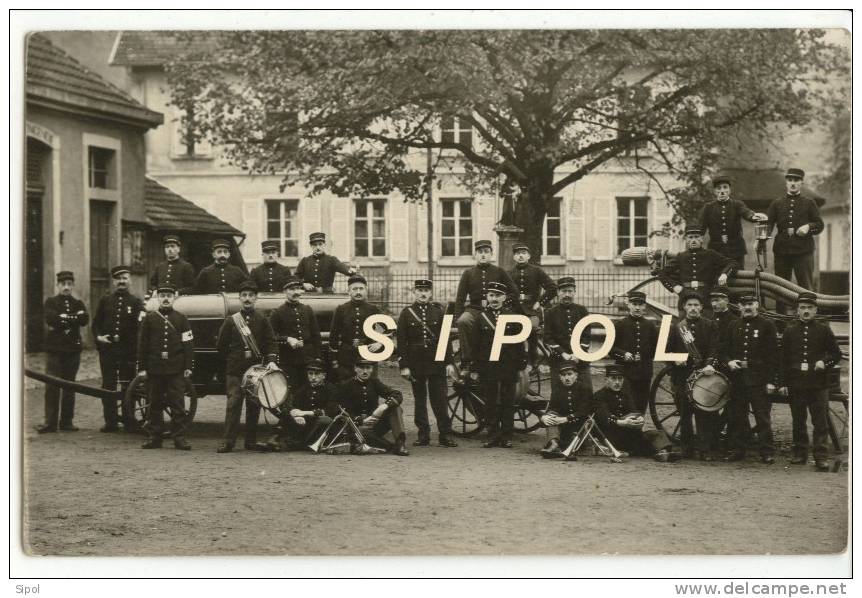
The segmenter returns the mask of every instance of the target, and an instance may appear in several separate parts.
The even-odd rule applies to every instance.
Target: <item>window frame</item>
[[[543,222],[542,235],[542,255],[551,258],[561,258],[565,256],[563,242],[564,237],[563,222],[563,196],[555,196],[548,202],[557,204],[558,212],[554,218],[558,221],[559,227],[559,235],[555,236],[559,241],[559,253],[549,253],[548,246],[548,223],[549,217],[547,211]]]
[[[87,144],[87,184],[89,189],[97,189],[105,191],[116,191],[118,182],[117,177],[117,153],[116,149],[103,147],[98,145]],[[102,154],[107,157],[107,161],[103,169],[97,171],[104,174],[105,180],[105,186],[99,186],[94,184],[94,173],[96,172],[95,159],[98,154]]]
[[[351,233],[352,241],[352,256],[365,260],[388,260],[389,245],[387,238],[388,202],[388,197],[369,197],[367,198],[357,198],[353,200],[353,224]],[[383,202],[383,217],[377,217],[373,215],[373,202]],[[361,220],[367,223],[366,230],[368,235],[364,237],[357,237],[357,225]],[[382,255],[374,255],[374,240],[382,240],[384,249]],[[374,236],[374,221],[382,222],[383,235],[379,236]],[[357,252],[357,241],[365,239],[365,255]],[[365,205],[365,213],[361,215],[358,208],[361,203]],[[372,213],[369,216],[369,205]]]
[[[439,199],[439,208],[440,212],[438,242],[439,240],[439,258],[444,259],[470,258],[474,253],[473,244],[475,237],[475,208],[473,199],[468,197],[448,197]],[[469,233],[470,244],[467,253],[461,253],[460,248],[460,242],[468,237],[460,235],[460,222],[463,218],[461,215],[461,209],[462,203],[466,203],[470,205],[470,235]],[[445,255],[443,244],[444,239],[454,239],[456,253],[453,255]],[[454,223],[454,236],[444,236],[443,229],[443,224],[445,220],[452,220]],[[444,216],[444,208],[446,203],[451,203],[454,207],[452,218]]]
[[[301,221],[299,209],[301,200],[293,198],[266,198],[264,202],[264,241],[270,241],[274,240],[279,242],[279,259],[294,258],[298,258],[300,249],[299,224]],[[280,237],[274,238],[269,236],[269,224],[276,220],[269,218],[269,207],[271,203],[279,205],[279,211],[278,220]],[[291,230],[294,236],[285,236],[285,223],[288,219],[284,217],[288,210],[287,206],[292,203],[295,207],[295,218],[289,219],[291,223]],[[295,243],[296,251],[296,255],[288,255],[286,249],[288,240]]]
[[[440,135],[441,143],[457,143],[472,149],[474,145],[474,129],[472,125],[462,126],[460,117],[456,116],[446,116],[441,119],[440,128]],[[468,140],[466,143],[462,140],[462,135],[468,135]],[[450,118],[452,126],[448,127]],[[451,134],[451,139],[446,138]]]
[[[637,246],[637,238],[641,236],[644,240],[644,246],[647,246],[649,242],[650,222],[650,202],[651,198],[648,196],[615,196],[615,203],[614,228],[614,250],[617,257],[621,255],[620,242],[622,237],[620,228],[620,221],[622,218],[620,212],[621,200],[625,200],[629,205],[628,228],[625,237],[629,239],[629,244],[625,249]],[[646,224],[646,232],[641,235],[636,233],[636,220],[645,220]],[[638,202],[642,202],[645,206],[645,216],[641,217],[636,216],[636,206]]]

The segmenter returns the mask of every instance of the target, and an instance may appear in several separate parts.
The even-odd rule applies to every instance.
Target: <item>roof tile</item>
[[[242,232],[164,186],[151,178],[147,177],[145,187],[145,210],[148,224],[161,231],[183,231],[207,233],[215,233],[234,236],[245,236]]]

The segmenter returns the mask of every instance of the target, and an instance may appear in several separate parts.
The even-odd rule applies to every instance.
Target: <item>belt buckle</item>
[[[168,352],[164,351],[162,352],[161,353],[161,358],[162,360],[166,360],[170,357],[169,356]]]
[[[115,342],[119,342],[119,335],[115,335],[117,334],[113,335],[113,341]]]
[[[800,370],[804,372],[807,372],[809,369],[809,365],[807,362],[804,362],[800,363]]]
[[[249,350],[245,350],[244,352],[244,356],[246,359],[250,359],[252,356],[252,352]]]
[[[520,293],[519,295],[519,299],[520,301],[524,301],[526,300],[526,296],[524,293]]]
[[[721,238],[723,243],[727,243],[729,239],[728,236],[729,235],[722,235]]]
[[[360,339],[353,339],[352,342],[352,346],[355,347],[359,347],[362,343]]]
[[[795,232],[795,229],[791,227],[790,227],[786,229],[786,234],[789,236],[793,236]]]
[[[696,289],[698,288],[699,284],[699,282],[697,281],[692,281],[691,284],[691,288]]]
[[[740,360],[740,367],[744,369],[747,369],[748,367],[748,361],[746,360]]]

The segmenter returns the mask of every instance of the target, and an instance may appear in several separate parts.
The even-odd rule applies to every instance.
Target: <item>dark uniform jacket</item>
[[[154,292],[159,286],[173,286],[179,293],[188,293],[192,292],[195,282],[195,276],[194,267],[188,262],[178,257],[175,261],[164,261],[158,264],[149,281],[149,290]]]
[[[718,326],[720,336],[723,338],[727,332],[732,323],[740,319],[734,312],[728,309],[723,312],[713,312],[713,320]]]
[[[626,377],[633,380],[651,379],[653,372],[653,364],[658,338],[658,328],[655,323],[643,317],[635,318],[630,315],[614,321],[616,337],[611,353],[625,369]],[[628,352],[640,360],[628,362],[624,360],[624,355]]]
[[[578,321],[590,314],[584,306],[575,303],[569,304],[559,303],[545,312],[545,319],[543,335],[543,339],[546,345],[559,345],[562,353],[571,353],[571,334]],[[589,349],[591,340],[590,333],[591,327],[586,327],[579,342],[584,351]]]
[[[526,314],[533,315],[533,305],[538,301],[543,307],[547,307],[557,295],[557,285],[542,268],[536,265],[528,263],[523,265],[517,264],[509,273],[518,290],[518,299]]]
[[[138,325],[144,314],[144,306],[141,299],[126,291],[114,291],[102,297],[95,313],[92,324],[92,330],[94,337],[105,335],[111,337],[111,343],[102,343],[97,341],[97,348],[116,356],[134,360],[136,356]]]
[[[631,413],[638,413],[639,411],[635,405],[630,393],[625,387],[619,391],[615,391],[606,386],[596,392],[594,396],[596,407],[596,418],[599,423],[604,425],[611,424]]]
[[[338,384],[336,394],[336,403],[341,406],[352,416],[368,416],[384,401],[391,399],[400,405],[403,400],[401,392],[383,383],[377,378],[373,378],[361,383],[356,377]]]
[[[161,309],[147,313],[141,323],[139,334],[137,351],[138,369],[153,375],[170,375],[193,369],[193,336],[186,316],[172,309],[165,311]]]
[[[276,262],[271,263],[264,263],[258,266],[251,271],[249,278],[256,283],[259,292],[274,292],[281,293],[285,282],[291,273],[290,268]]]
[[[733,262],[723,255],[711,249],[700,248],[693,250],[686,250],[674,256],[660,272],[658,276],[663,285],[671,291],[676,284],[697,289],[702,293],[715,285],[718,277],[722,274],[731,274],[735,268]]]
[[[465,304],[476,309],[483,309],[483,303],[486,299],[488,282],[496,282],[505,284],[508,289],[507,300],[520,311],[520,305],[517,287],[507,272],[498,266],[491,264],[475,265],[464,271],[460,279],[456,294],[455,305],[455,317],[459,316],[464,309]]]
[[[566,417],[571,421],[580,418],[585,418],[592,414],[596,411],[596,404],[591,387],[584,383],[577,381],[571,386],[566,386],[562,384],[552,385],[552,392],[547,411],[550,414]]]
[[[730,372],[732,378],[749,386],[763,386],[768,383],[778,383],[779,358],[776,328],[773,322],[760,314],[752,318],[741,318],[733,322],[728,328],[722,340],[720,353],[722,365],[726,367],[727,361],[738,360],[747,362],[747,368]]]
[[[754,212],[739,200],[729,199],[725,201],[714,200],[707,203],[702,210],[700,217],[700,225],[702,230],[709,233],[709,242],[708,247],[726,256],[734,258],[744,256],[747,252],[746,244],[742,235],[742,219],[754,223]]]
[[[336,359],[340,365],[350,366],[356,361],[358,353],[356,349],[357,345],[367,345],[373,343],[363,332],[363,325],[366,318],[375,314],[382,313],[379,308],[365,301],[355,301],[351,300],[336,307],[330,328],[329,344],[331,349],[336,352]]]
[[[317,386],[312,386],[309,382],[303,385],[291,393],[290,405],[287,410],[295,409],[306,411],[324,410],[329,416],[336,415],[338,412],[336,405],[337,389],[335,385],[327,382]]]
[[[229,264],[222,265],[216,264],[212,264],[200,270],[194,285],[195,293],[200,294],[210,294],[226,292],[237,292],[241,284],[248,279],[239,267]]]
[[[321,337],[318,322],[311,307],[300,302],[292,303],[287,301],[270,313],[270,321],[279,346],[279,365],[284,366],[288,365],[303,366],[309,359],[321,357]],[[296,349],[291,348],[287,341],[287,337],[292,337],[303,341],[303,347]]]
[[[326,254],[320,256],[310,255],[302,258],[296,268],[295,275],[301,279],[304,283],[308,283],[316,287],[322,287],[323,289],[332,288],[336,273],[340,273],[345,275],[349,275],[350,269],[348,265],[340,261],[337,257]]]
[[[783,198],[774,200],[770,205],[767,212],[770,235],[774,226],[778,229],[774,240],[773,253],[783,255],[799,255],[814,252],[814,243],[813,236],[819,234],[824,228],[824,224],[820,216],[818,207],[814,200],[803,195],[799,194],[794,196],[787,195]],[[810,224],[810,232],[803,237],[797,236],[794,230],[805,224]],[[788,228],[794,229],[792,234],[788,234]]]
[[[262,363],[260,358],[255,358],[253,352],[249,358],[245,356],[246,348],[242,337],[237,329],[232,316],[228,316],[224,321],[219,332],[217,343],[217,351],[226,358],[226,374],[233,376],[242,376],[250,366]],[[243,316],[250,330],[260,352],[264,359],[264,363],[275,362],[277,358],[277,346],[272,328],[268,319],[256,311],[242,311]]]
[[[410,368],[412,376],[426,376],[445,373],[445,365],[453,363],[451,345],[447,343],[444,361],[435,361],[437,345],[441,332],[444,313],[443,307],[437,303],[431,302],[424,304],[415,301],[410,307],[402,310],[397,323],[397,348],[399,355],[399,367],[404,368]]]
[[[487,379],[496,379],[502,381],[514,381],[517,377],[519,372],[527,366],[527,350],[524,342],[512,344],[503,344],[498,361],[489,361],[498,318],[501,315],[511,315],[515,313],[512,309],[504,308],[497,313],[488,306],[478,318],[477,331],[476,362],[471,364],[471,368]],[[513,335],[519,333],[520,327],[514,323],[508,323],[505,329],[506,335]]]
[[[804,322],[798,320],[787,327],[782,338],[782,354],[781,363],[784,374],[784,381],[787,386],[817,389],[825,389],[828,384],[828,371],[839,364],[842,356],[840,348],[830,327],[826,324],[816,321]],[[822,371],[814,371],[814,364],[820,360],[824,362],[826,369]],[[807,371],[802,370],[803,364],[807,364]]]
[[[709,365],[718,368],[719,364],[719,355],[720,341],[718,328],[714,321],[702,317],[695,321],[685,319],[681,320],[694,338],[694,345],[700,357],[698,359],[690,352],[685,367],[674,367],[672,371],[672,380],[677,384],[684,382],[694,369],[699,369]],[[685,353],[689,352],[683,340],[678,324],[671,327],[668,343],[668,352]]]
[[[89,315],[83,302],[76,298],[60,294],[47,298],[44,304],[44,317],[48,328],[45,338],[45,352],[65,353],[82,351],[82,343],[80,328],[89,324]],[[68,317],[59,317],[63,315]]]

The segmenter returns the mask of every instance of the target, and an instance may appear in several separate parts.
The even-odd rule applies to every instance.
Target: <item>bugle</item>
[[[591,415],[581,426],[568,446],[562,451],[562,455],[567,458],[579,450],[595,423]]]

